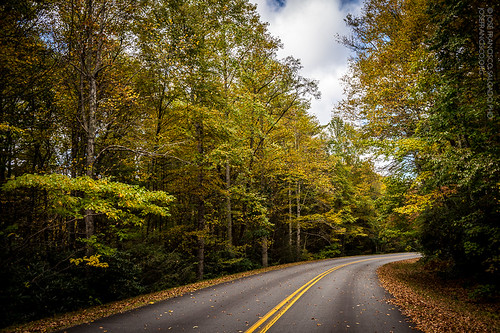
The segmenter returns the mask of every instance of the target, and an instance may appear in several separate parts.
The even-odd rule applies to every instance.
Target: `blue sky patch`
[[[267,5],[271,8],[276,11],[278,11],[286,6],[286,1],[288,0],[267,0]]]
[[[359,0],[340,0],[340,4],[342,9],[345,5],[355,4],[358,4],[359,2]]]

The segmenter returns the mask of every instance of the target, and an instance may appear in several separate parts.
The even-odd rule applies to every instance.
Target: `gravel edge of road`
[[[410,318],[419,330],[432,333],[447,332],[500,332],[500,320],[489,320],[481,317],[481,305],[463,302],[459,293],[464,289],[449,287],[445,287],[436,280],[432,280],[428,277],[422,278],[421,285],[426,285],[425,289],[416,287],[408,281],[417,278],[414,272],[413,277],[404,266],[415,263],[420,259],[416,258],[389,263],[378,268],[377,273],[382,287],[394,297],[387,301],[399,307],[404,315]]]

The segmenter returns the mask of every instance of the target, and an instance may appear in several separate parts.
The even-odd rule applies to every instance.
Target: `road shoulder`
[[[379,268],[377,272],[381,285],[394,297],[389,301],[396,305],[402,310],[403,314],[409,317],[416,324],[418,329],[424,332],[500,332],[500,306],[498,302],[484,303],[475,303],[470,300],[466,289],[461,286],[460,282],[440,279],[435,273],[426,270],[423,265],[419,264],[417,259],[411,259],[388,264]]]

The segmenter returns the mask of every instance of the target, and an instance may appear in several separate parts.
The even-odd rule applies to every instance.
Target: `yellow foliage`
[[[92,255],[89,257],[85,256],[82,258],[72,258],[70,259],[70,263],[72,263],[76,265],[77,266],[82,263],[84,263],[89,266],[96,267],[106,268],[109,267],[109,264],[105,262],[100,262],[100,259],[101,255]]]
[[[439,204],[448,195],[456,192],[456,190],[446,187],[442,187],[435,190],[430,193],[422,195],[415,193],[411,193],[406,196],[407,201],[407,205],[394,209],[395,212],[405,215],[415,217],[419,215],[426,210],[431,208]]]

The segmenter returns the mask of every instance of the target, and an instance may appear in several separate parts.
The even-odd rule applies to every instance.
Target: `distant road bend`
[[[416,332],[396,308],[385,301],[390,297],[379,284],[375,269],[384,264],[400,260],[419,257],[416,253],[347,257],[313,262],[261,274],[218,285],[93,322],[64,330],[69,333],[90,332],[202,332],[210,333],[223,332],[272,332],[291,333],[334,332]]]

